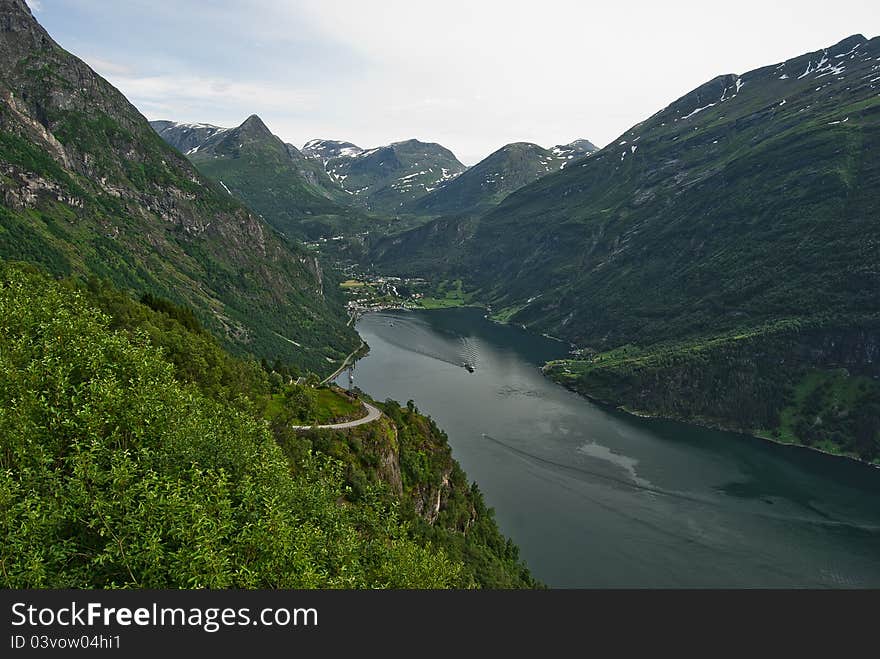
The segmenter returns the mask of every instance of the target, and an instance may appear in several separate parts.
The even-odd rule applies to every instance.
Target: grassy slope
[[[425,309],[439,309],[454,308],[472,305],[471,296],[462,289],[462,279],[457,279],[453,281],[442,281],[437,284],[436,289],[433,294],[422,298],[418,302],[418,306]]]

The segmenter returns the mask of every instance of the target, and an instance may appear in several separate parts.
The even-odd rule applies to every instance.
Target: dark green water
[[[430,414],[448,433],[453,452],[471,479],[478,482],[504,533],[514,538],[535,577],[554,587],[880,587],[880,470],[799,449],[778,446],[740,435],[696,428],[672,422],[641,419],[599,407],[542,377],[539,365],[567,354],[564,345],[485,320],[477,309],[443,311],[382,313],[365,316],[356,326],[372,350],[356,367],[355,383],[376,399],[414,400],[422,412]],[[473,374],[461,367],[465,360],[476,366]]]

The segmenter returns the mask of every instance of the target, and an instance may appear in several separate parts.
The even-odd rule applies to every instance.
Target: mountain
[[[588,140],[581,138],[567,144],[554,146],[551,150],[555,156],[561,157],[570,160],[584,156],[595,152],[599,150],[593,143]]]
[[[412,207],[415,211],[428,214],[446,214],[473,213],[496,205],[512,192],[550,173],[558,171],[577,159],[597,150],[588,140],[578,140],[567,145],[560,145],[547,150],[535,144],[521,142],[506,145],[460,175],[450,180],[417,201]]]
[[[477,280],[504,284],[504,292],[496,302],[520,305],[536,295],[543,296],[517,312],[513,320],[561,334],[577,342],[653,340],[691,332],[695,326],[734,327],[747,317],[752,324],[782,316],[821,313],[831,309],[860,311],[870,301],[877,308],[877,243],[863,240],[876,229],[878,159],[873,148],[880,116],[878,41],[853,37],[829,48],[741,75],[721,75],[684,96],[579,165],[543,179],[512,196],[482,219],[468,256]]]
[[[220,128],[203,124],[189,124],[164,121],[151,122],[152,126],[165,141],[184,153],[203,174],[219,182],[225,190],[239,198],[285,236],[296,239],[314,239],[361,231],[370,224],[363,212],[349,207],[348,195],[330,178],[321,165],[272,133],[258,116],[252,115],[236,128]]]
[[[321,161],[322,167],[325,166],[328,161],[339,158],[353,157],[363,152],[364,150],[350,142],[330,140],[315,139],[305,144],[302,149],[302,153],[311,158]]]
[[[279,358],[319,372],[333,370],[327,359],[340,359],[356,345],[356,335],[346,324],[335,282],[326,280],[320,264],[310,252],[285,243],[270,227],[219,186],[202,177],[180,153],[166,144],[124,96],[77,58],[60,48],[36,21],[23,0],[0,0],[0,258],[38,262],[57,275],[106,278],[137,295],[149,293],[192,307],[204,323],[238,351]]]
[[[350,143],[325,140],[314,140],[306,144],[303,149],[304,153],[322,164],[329,176],[349,194],[353,202],[377,213],[393,214],[402,212],[406,207],[435,189],[443,183],[461,174],[466,168],[451,151],[435,143],[427,143],[412,139],[372,149],[364,150]]]
[[[207,140],[218,133],[229,130],[209,124],[195,123],[181,123],[163,120],[149,122],[155,131],[168,143],[182,153],[187,154],[192,150],[196,150]]]
[[[742,74],[720,75],[667,106],[588,158],[519,190],[478,219],[443,220],[376,243],[371,260],[403,274],[413,265],[434,276],[455,275],[492,306],[497,317],[574,342],[587,358],[552,368],[555,377],[586,394],[643,411],[754,431],[775,432],[787,440],[830,446],[861,457],[880,456],[880,414],[865,420],[858,431],[819,431],[855,420],[858,402],[875,390],[869,381],[878,375],[880,278],[880,40],[855,35],[827,48]],[[853,377],[864,376],[850,396],[833,383],[817,393],[811,416],[802,405],[817,385],[809,369],[844,369]]]

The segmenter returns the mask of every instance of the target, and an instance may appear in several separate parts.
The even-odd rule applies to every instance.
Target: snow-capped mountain
[[[365,150],[349,142],[332,140],[314,139],[305,144],[302,149],[302,153],[308,157],[320,160],[324,164],[331,160],[338,158],[355,157]]]
[[[230,194],[236,195],[285,235],[300,238],[316,238],[335,235],[345,231],[360,231],[363,227],[363,212],[352,208],[347,195],[327,174],[319,162],[306,156],[293,145],[287,144],[271,132],[259,116],[253,115],[236,128],[222,128],[205,124],[189,124],[164,121],[152,123],[153,128],[169,143],[183,151],[201,172],[214,179]]]
[[[321,163],[328,175],[342,187],[352,198],[352,202],[376,212],[397,213],[404,211],[415,201],[430,193],[447,181],[461,174],[467,169],[450,150],[438,144],[411,139],[376,148],[365,150],[349,142],[326,140],[312,140],[303,147],[303,153]]]
[[[548,174],[561,170],[571,163],[595,151],[596,147],[587,140],[580,139],[571,143],[546,149],[532,143],[520,142],[506,145],[456,178],[445,183],[415,203],[414,209],[419,212],[433,215],[471,213],[484,210],[500,202],[512,192]]]
[[[183,123],[171,121],[160,120],[149,122],[155,131],[169,144],[185,154],[199,147],[212,137],[229,129],[205,123]]]

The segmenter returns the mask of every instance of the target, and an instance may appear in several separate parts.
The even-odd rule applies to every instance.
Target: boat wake
[[[583,475],[630,489],[666,498],[679,500],[705,506],[730,508],[726,501],[658,487],[638,477],[625,478],[589,469],[579,465],[562,463],[526,451],[483,432],[482,437],[529,461],[572,473]],[[846,528],[870,534],[880,534],[880,526],[845,520],[833,519],[823,513],[821,518],[796,516],[742,509],[738,509],[737,513],[768,519],[839,528]]]

